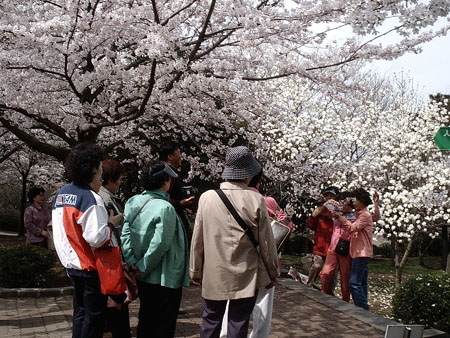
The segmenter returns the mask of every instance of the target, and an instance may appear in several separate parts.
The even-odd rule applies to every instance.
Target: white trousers
[[[248,338],[268,338],[270,330],[272,317],[272,312],[274,295],[274,291],[275,287],[269,289],[263,288],[258,289],[257,299],[253,311],[253,329]],[[221,330],[220,334],[220,338],[227,338],[228,312],[228,302],[223,318]]]

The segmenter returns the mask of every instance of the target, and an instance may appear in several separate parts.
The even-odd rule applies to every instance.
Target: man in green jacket
[[[187,237],[181,221],[174,208],[169,201],[169,190],[172,178],[176,178],[177,174],[165,163],[161,161],[152,161],[142,169],[142,183],[144,192],[131,198],[125,206],[124,217],[124,224],[121,237],[123,254],[125,261],[136,274],[140,301],[139,320],[137,331],[137,337],[174,337],[177,315],[180,306],[183,286],[189,286],[188,255]]]

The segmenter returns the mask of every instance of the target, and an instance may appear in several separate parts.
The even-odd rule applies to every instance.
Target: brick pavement
[[[335,310],[303,294],[302,290],[319,294],[319,292],[304,289],[292,290],[283,285],[276,287],[275,295],[272,328],[270,337],[278,338],[313,337],[383,337],[385,333],[343,312]],[[49,337],[54,338],[71,337],[72,303],[72,296],[67,295],[58,297],[22,298],[0,298],[0,337]],[[198,338],[201,320],[200,288],[190,287],[184,290],[181,308],[187,314],[179,315],[175,337]],[[139,303],[134,301],[130,307],[130,319],[133,336],[135,336]],[[289,286],[289,281],[285,281],[285,285]]]

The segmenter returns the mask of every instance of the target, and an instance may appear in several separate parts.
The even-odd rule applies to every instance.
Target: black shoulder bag
[[[335,248],[335,252],[340,255],[345,256],[347,256],[349,252],[350,242],[349,240],[345,240],[344,238],[340,237],[338,242]],[[342,236],[342,225],[340,225],[340,236]]]

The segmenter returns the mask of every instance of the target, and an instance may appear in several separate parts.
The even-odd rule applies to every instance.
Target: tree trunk
[[[402,281],[402,275],[404,267],[406,264],[407,258],[408,258],[412,247],[413,239],[414,238],[411,238],[404,253],[402,256],[401,248],[397,240],[395,242],[395,255],[394,259],[395,263],[395,289],[397,289],[400,285]]]
[[[447,261],[446,272],[449,273],[450,273],[450,252],[449,255],[447,257]]]
[[[391,266],[395,267],[396,265],[395,254],[396,256],[396,238],[393,236],[391,236]]]
[[[421,267],[424,267],[424,255],[426,250],[424,242],[425,236],[423,233],[420,233],[419,236],[419,248],[418,252],[419,264]]]
[[[403,267],[401,264],[401,252],[399,243],[397,241],[393,241],[394,247],[394,255],[395,277],[394,285],[396,290],[399,287],[402,281],[402,273]]]
[[[448,264],[449,246],[448,229],[447,225],[445,223],[442,227],[442,254],[441,269],[445,271]]]
[[[26,171],[22,172],[21,171],[22,185],[21,197],[20,210],[20,220],[17,231],[19,236],[23,236],[25,232],[24,219],[24,212],[26,207],[27,199],[27,180],[29,172],[29,170]]]

